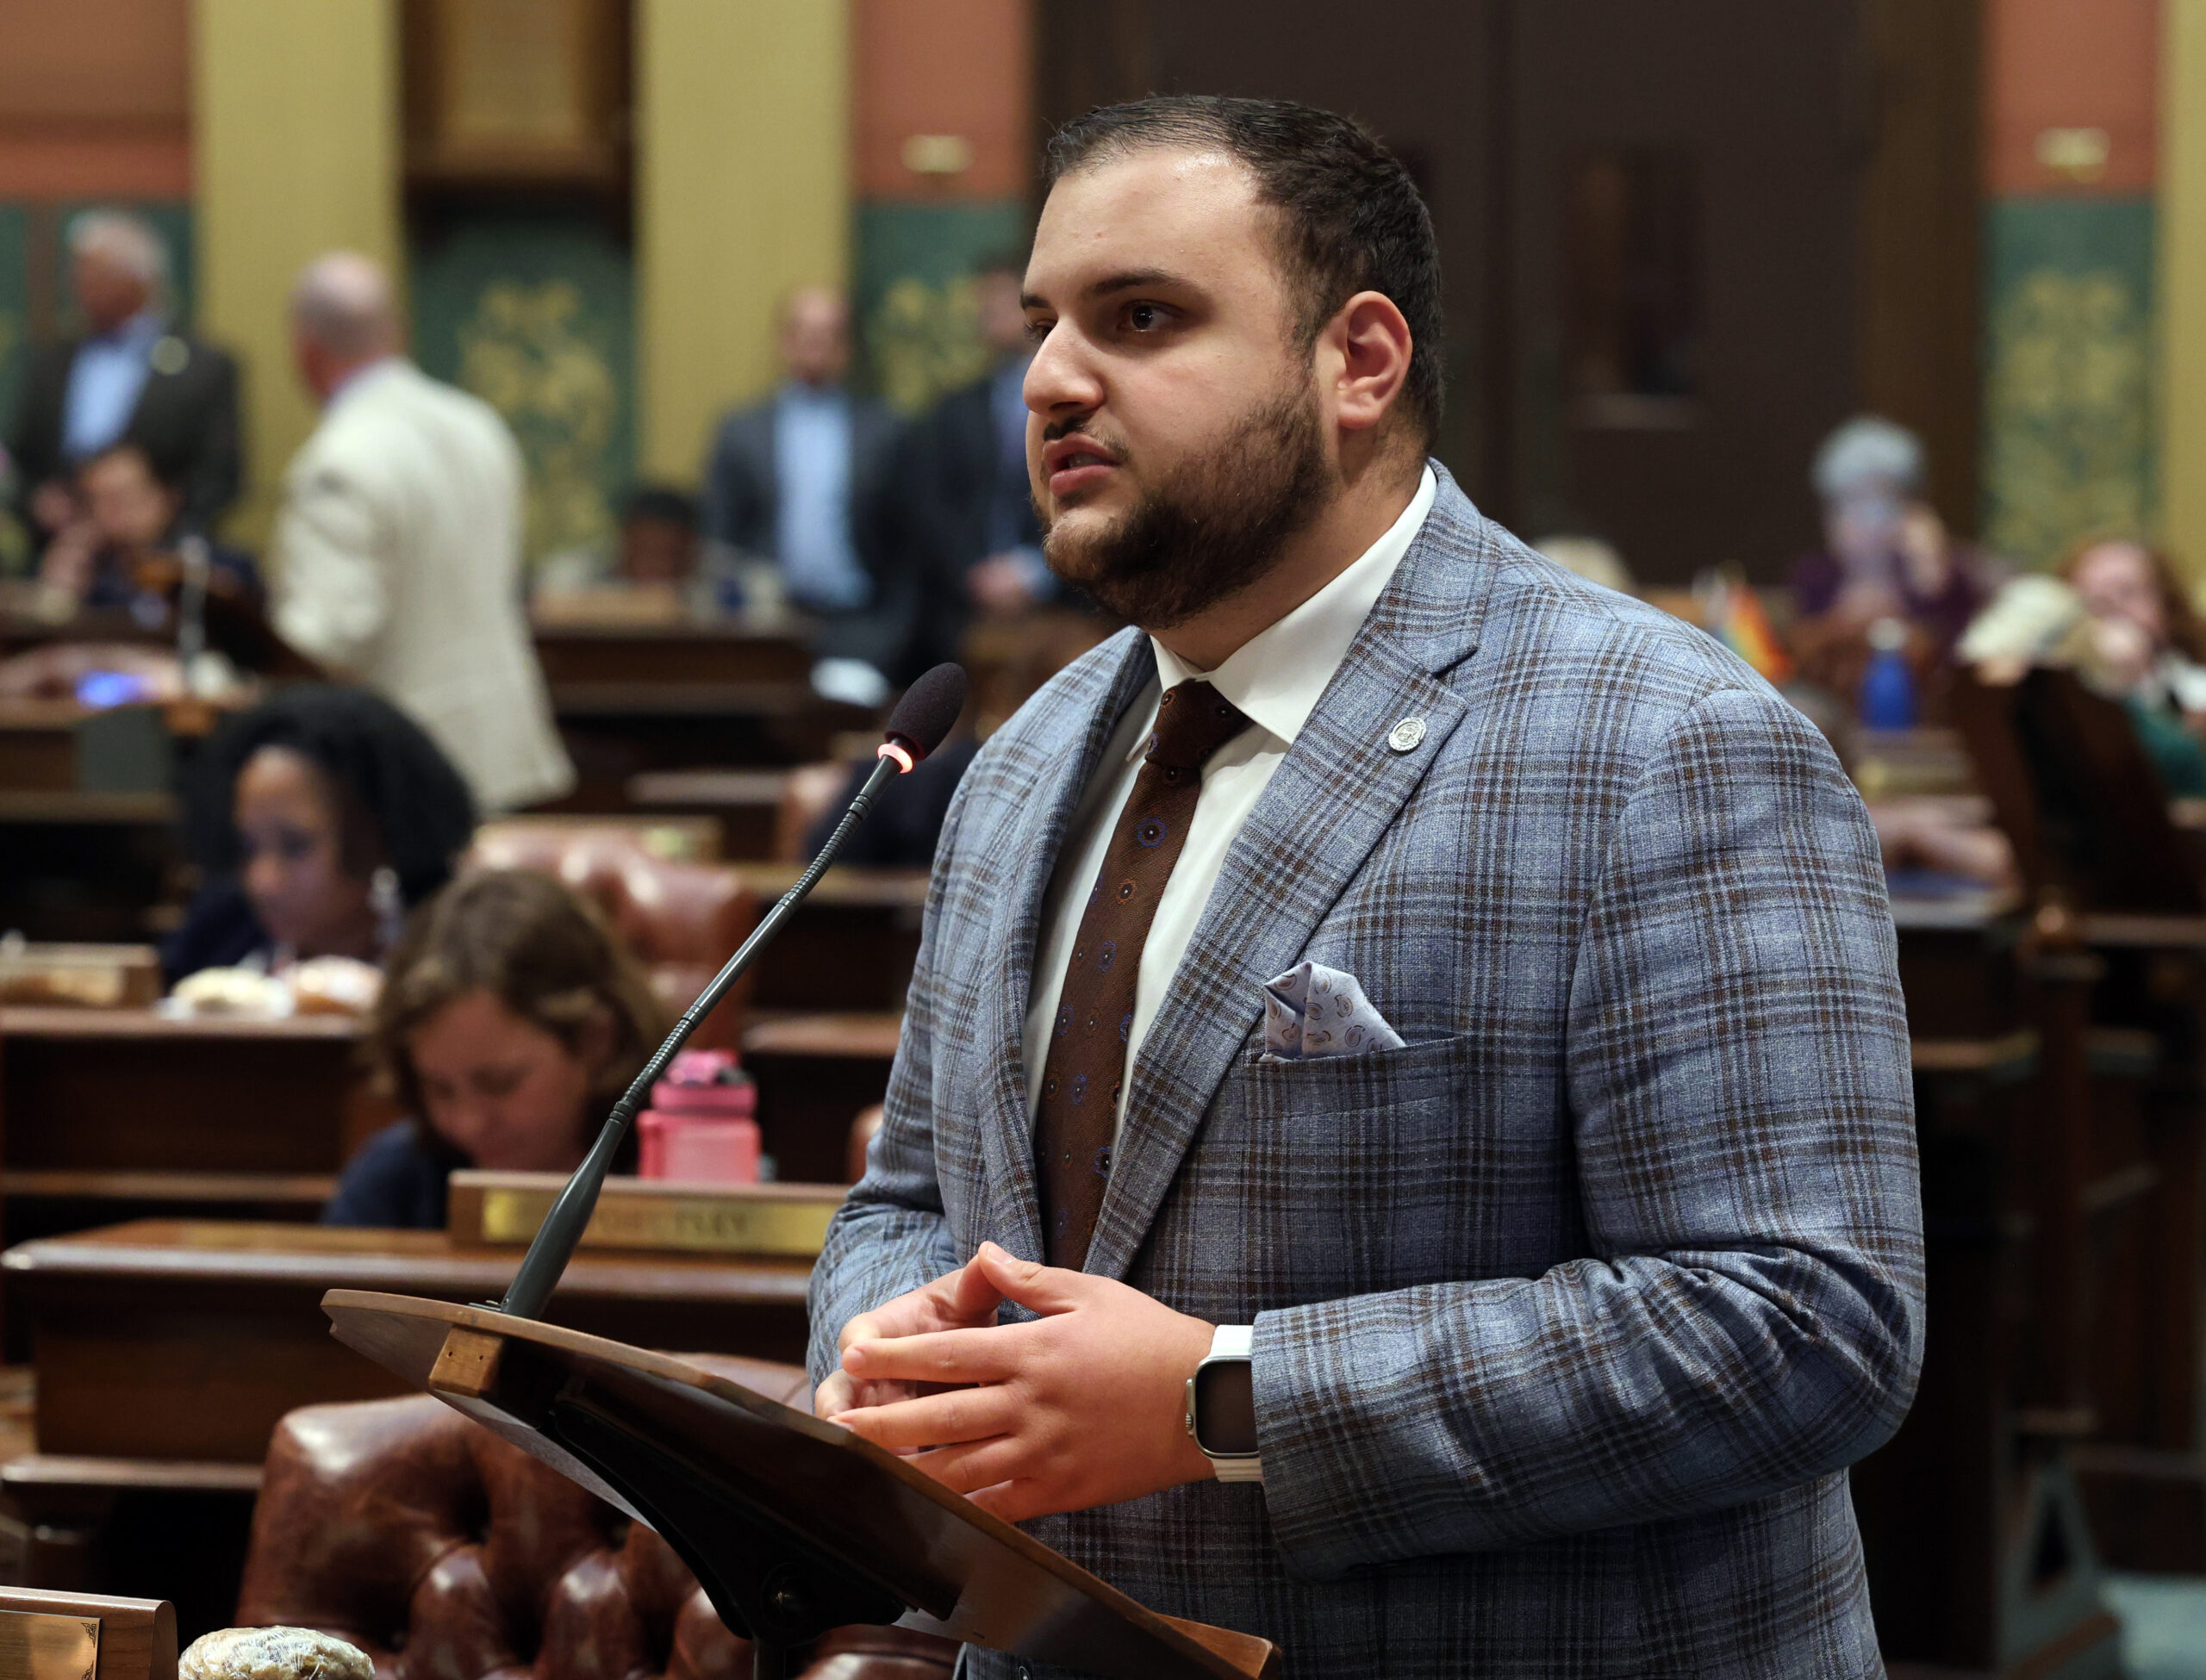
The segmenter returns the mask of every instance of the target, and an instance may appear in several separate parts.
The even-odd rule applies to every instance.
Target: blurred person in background
[[[131,607],[149,604],[153,612],[165,617],[182,576],[178,544],[191,532],[184,521],[184,488],[178,480],[160,475],[145,448],[132,441],[114,444],[86,461],[75,476],[76,514],[53,534],[41,563],[41,580],[85,606]],[[262,596],[258,572],[249,555],[208,539],[209,593],[256,606]]]
[[[2206,632],[2171,560],[2161,551],[2128,538],[2096,538],[2075,544],[2050,575],[2028,574],[2008,583],[1969,627],[1956,651],[1984,682],[1999,686],[2017,682],[2035,665],[2070,669],[2092,691],[2121,702],[2171,797],[2206,798]]]
[[[1061,588],[1045,564],[1028,476],[1023,386],[1034,347],[1020,300],[1024,257],[1007,254],[988,261],[974,279],[978,331],[993,364],[985,377],[943,398],[918,423],[905,466],[902,501],[909,523],[921,594],[907,668],[911,675],[957,656],[967,625],[976,613],[1006,619],[1059,596]]]
[[[323,408],[321,422],[289,466],[273,540],[274,625],[287,644],[335,676],[359,681],[409,712],[458,766],[485,812],[502,811],[559,796],[573,786],[573,771],[553,727],[549,700],[520,601],[524,474],[520,448],[497,413],[478,398],[425,376],[401,352],[400,324],[387,276],[369,258],[340,252],[310,264],[293,288],[292,344],[299,376]]]
[[[171,983],[211,967],[278,973],[292,961],[327,955],[379,963],[396,938],[407,911],[442,887],[472,836],[477,812],[464,781],[427,733],[389,703],[362,689],[304,685],[288,688],[222,727],[201,756],[186,793],[185,840],[203,881],[181,926],[163,947],[163,965]]]
[[[1817,451],[1811,479],[1822,503],[1824,547],[1797,562],[1791,581],[1798,612],[1795,642],[1804,673],[1841,695],[1852,695],[1866,658],[1866,633],[1879,620],[1895,619],[1907,626],[1916,662],[1927,669],[1944,663],[1962,633],[2004,580],[2005,569],[1950,534],[1923,495],[1925,464],[1922,444],[1912,432],[1885,419],[1861,415],[1837,427]]]
[[[72,482],[78,468],[125,440],[140,446],[161,478],[179,488],[178,520],[190,529],[208,532],[239,494],[241,473],[237,369],[231,357],[181,332],[165,313],[169,253],[153,227],[135,215],[101,209],[77,216],[68,229],[70,291],[84,327],[83,337],[38,351],[29,365],[4,441],[16,468],[16,509],[41,548],[82,513]]]
[[[776,345],[783,377],[773,395],[722,420],[711,445],[704,480],[703,529],[708,540],[745,557],[772,563],[786,600],[820,621],[817,650],[824,661],[861,664],[876,674],[871,682],[845,668],[840,675],[858,686],[842,697],[875,704],[888,692],[882,674],[895,667],[909,619],[908,590],[895,563],[889,491],[900,425],[883,404],[851,393],[844,383],[851,359],[850,311],[844,295],[824,286],[794,291],[783,303]]]
[[[569,1173],[578,1165],[608,1110],[670,1024],[640,965],[591,907],[552,878],[520,871],[482,871],[452,884],[416,918],[392,956],[374,1019],[371,1048],[383,1084],[408,1116],[369,1138],[346,1167],[321,1218],[329,1224],[440,1229],[446,1223],[446,1178],[456,1168]],[[633,1172],[637,1135],[632,1127],[614,1170]]]
[[[1620,551],[1605,539],[1588,535],[1558,533],[1542,538],[1531,545],[1536,552],[1577,576],[1621,594],[1634,594],[1636,588],[1636,582]]]
[[[611,542],[570,549],[547,557],[536,567],[531,593],[539,606],[610,592],[665,594],[693,619],[715,617],[740,588],[725,548],[702,540],[697,501],[673,485],[644,484],[633,488],[623,501],[618,532]]]

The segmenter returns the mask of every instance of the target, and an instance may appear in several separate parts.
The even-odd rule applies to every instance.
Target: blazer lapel
[[[983,1057],[978,1121],[996,1217],[991,1235],[1007,1252],[1038,1262],[1044,1257],[1022,1045],[1043,906],[1074,813],[1125,709],[1156,673],[1147,638],[1128,631],[1102,650],[1103,657],[1086,682],[1057,702],[1072,719],[1084,718],[1085,729],[1044,766],[1031,787],[1023,821],[1006,831],[1000,843],[1016,861],[992,930],[994,980],[986,992],[976,1030]]]
[[[1435,676],[1474,650],[1490,569],[1485,565],[1486,525],[1443,471],[1441,494],[1425,526],[1230,850],[1218,880],[1136,1061],[1123,1132],[1085,1269],[1119,1279],[1131,1263],[1214,1097],[1261,1017],[1261,983],[1293,965],[1469,711],[1468,704]],[[1423,733],[1407,751],[1389,743],[1396,724],[1419,719]]]

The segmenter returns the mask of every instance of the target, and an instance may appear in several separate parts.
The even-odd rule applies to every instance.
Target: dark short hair
[[[620,519],[623,525],[640,520],[670,524],[695,532],[700,525],[697,501],[680,488],[669,485],[646,483],[632,488],[622,502]]]
[[[1352,295],[1366,289],[1383,293],[1401,310],[1412,335],[1412,358],[1402,389],[1401,405],[1418,422],[1427,448],[1437,435],[1443,402],[1443,307],[1437,246],[1428,210],[1405,168],[1368,130],[1350,118],[1288,101],[1205,96],[1163,96],[1093,109],[1059,129],[1047,144],[1044,173],[1050,185],[1082,169],[1138,150],[1187,147],[1223,150],[1256,177],[1259,201],[1276,208],[1283,216],[1282,269],[1299,297],[1298,329],[1305,349]]]

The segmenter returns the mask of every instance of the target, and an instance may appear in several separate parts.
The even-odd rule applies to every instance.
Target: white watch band
[[[1254,1326],[1221,1324],[1215,1327],[1209,1357],[1215,1358],[1252,1359]],[[1215,1478],[1222,1483],[1262,1483],[1264,1476],[1260,1455],[1242,1459],[1212,1459]]]

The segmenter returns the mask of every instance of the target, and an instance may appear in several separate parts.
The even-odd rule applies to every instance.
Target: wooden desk
[[[391,1111],[362,1083],[359,1024],[344,1017],[305,1017],[274,1022],[168,1019],[146,1010],[0,1009],[0,1186],[11,1240],[113,1217],[117,1210],[249,1211],[265,1216],[310,1217],[328,1178]]]
[[[566,624],[537,625],[533,635],[546,681],[556,689],[566,685],[629,684],[645,686],[807,683],[813,660],[808,627],[796,625],[764,629],[734,621],[724,624],[697,624],[596,625]]]
[[[719,823],[725,835],[725,856],[732,861],[762,861],[772,858],[781,806],[793,771],[776,769],[701,769],[649,772],[632,778],[623,794],[630,808],[639,812],[708,818]]]
[[[819,700],[810,688],[809,629],[802,625],[760,629],[737,623],[725,625],[539,625],[535,638],[556,717],[577,774],[577,787],[555,808],[579,812],[626,810],[628,783],[639,774],[702,767],[780,766],[824,756],[833,732],[869,721],[870,714]]]
[[[2047,1011],[2018,966],[2022,922],[2011,896],[1894,900],[1900,972],[1910,1022],[1925,1226],[1928,1341],[1914,1405],[1893,1439],[1853,1468],[1852,1486],[1880,1640],[1889,1660],[1980,1672],[2053,1672],[2063,1652],[2108,1655],[2116,1630],[2097,1602],[2093,1572],[2072,1565],[2060,1580],[2031,1583],[2031,1566],[2047,1531],[2072,1559],[2084,1543],[2065,1503],[2064,1442],[2028,1420],[2044,1416],[2042,1321],[2058,1311],[2045,1286],[2043,1179],[2049,1077],[2087,1060],[2107,1121],[2109,1158],[2088,1162],[2075,1183],[2076,1200],[2095,1207],[2099,1234],[2125,1244],[2140,1187],[2122,1106],[2134,1104],[2139,1046],[2123,1034],[2086,1043],[2047,1042],[2062,1018]],[[2119,1335],[2091,1347],[2104,1365],[2115,1364]]]
[[[753,972],[757,987],[751,1001],[755,1010],[787,1011],[901,1011],[917,954],[929,879],[926,870],[859,868],[832,867]],[[765,909],[793,884],[802,870],[797,864],[744,863],[737,867]]]
[[[258,1465],[278,1417],[298,1405],[373,1397],[402,1391],[385,1373],[332,1341],[319,1301],[329,1287],[376,1290],[465,1303],[501,1296],[519,1259],[514,1250],[460,1248],[443,1232],[357,1230],[311,1226],[148,1220],[11,1247],[1,1259],[12,1313],[28,1319],[37,1387],[36,1444],[41,1454]],[[583,1252],[571,1263],[550,1311],[551,1321],[655,1347],[800,1362],[804,1356],[808,1260],[719,1260]]]
[[[861,1111],[884,1098],[902,1023],[900,1013],[867,1012],[789,1016],[760,1021],[745,1032],[742,1060],[758,1086],[758,1114],[764,1151],[775,1159],[778,1177],[789,1182],[837,1183],[847,1177],[851,1125]]]
[[[47,1584],[101,1591],[161,1591],[174,1598],[192,1633],[227,1624],[234,1605],[261,1464],[276,1421],[296,1406],[395,1396],[403,1385],[332,1339],[320,1299],[330,1287],[377,1289],[465,1303],[497,1297],[508,1284],[520,1250],[459,1248],[443,1233],[150,1220],[13,1248],[0,1260],[11,1320],[28,1321],[37,1391],[34,1451],[0,1466],[0,1485],[22,1529],[34,1577]],[[667,1349],[747,1353],[798,1363],[803,1357],[809,1262],[583,1253],[570,1266],[548,1316],[554,1322]]]

